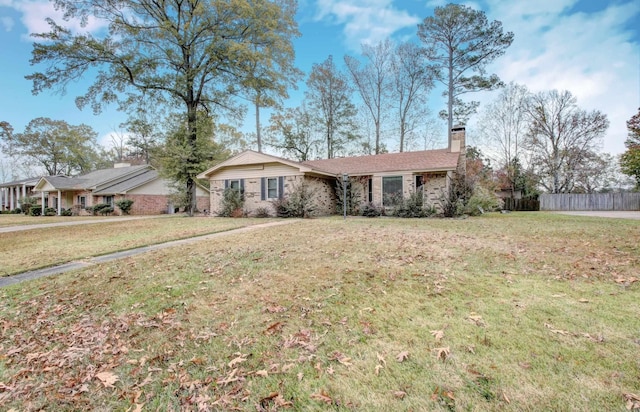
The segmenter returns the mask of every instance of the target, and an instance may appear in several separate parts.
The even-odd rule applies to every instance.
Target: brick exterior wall
[[[304,180],[311,188],[315,195],[314,201],[316,203],[318,215],[326,215],[334,213],[333,205],[335,201],[335,194],[332,185],[331,180],[309,177],[304,177],[300,175],[294,175],[290,176],[284,176],[284,197],[288,195]],[[244,210],[250,216],[256,213],[259,208],[265,208],[271,215],[275,215],[275,211],[272,203],[272,199],[266,200],[261,200],[261,178],[248,178],[244,180]],[[211,212],[212,215],[218,215],[222,208],[221,204],[225,187],[225,180],[213,180],[210,182],[211,192],[210,196]]]

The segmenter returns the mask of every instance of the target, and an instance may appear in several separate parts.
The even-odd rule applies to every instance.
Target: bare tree
[[[533,95],[527,108],[529,127],[524,145],[532,154],[532,164],[542,186],[551,193],[565,193],[573,190],[575,183],[575,172],[589,154],[596,150],[609,125],[606,115],[598,111],[588,112],[578,107],[576,99],[569,91],[560,92],[553,90]]]
[[[375,127],[375,140],[374,153],[378,155],[381,151],[381,124],[386,108],[386,98],[390,92],[391,84],[391,76],[393,45],[388,39],[373,46],[362,44],[362,54],[367,62],[361,67],[359,60],[350,56],[344,56],[345,63],[357,90],[365,106],[370,114]]]
[[[434,85],[433,72],[424,66],[419,47],[413,43],[402,43],[395,48],[392,58],[393,81],[391,89],[390,98],[393,102],[399,128],[399,151],[404,152],[408,135],[425,122],[425,118],[428,116],[427,99],[428,94]]]
[[[352,125],[356,110],[350,99],[352,90],[347,79],[336,67],[331,55],[321,64],[314,64],[308,79],[306,97],[309,103],[309,107],[314,114],[324,135],[327,149],[327,158],[333,158],[339,150],[343,149],[348,141],[353,139]]]
[[[495,100],[484,108],[479,124],[480,134],[490,147],[495,148],[495,159],[499,168],[503,169],[505,173],[505,179],[513,193],[515,189],[516,169],[518,164],[514,159],[519,159],[521,148],[522,140],[527,131],[528,122],[527,111],[527,104],[530,93],[526,87],[512,82],[504,89],[500,93]]]
[[[279,150],[286,156],[290,156],[300,161],[312,160],[317,153],[322,144],[322,139],[317,138],[312,115],[308,112],[304,103],[298,108],[288,108],[281,112],[272,114],[270,121],[270,126],[267,131],[270,137],[269,144],[273,147]]]

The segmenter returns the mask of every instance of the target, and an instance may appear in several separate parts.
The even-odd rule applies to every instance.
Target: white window
[[[240,180],[231,180],[229,181],[229,185],[228,187],[235,190],[241,190],[241,184]]]
[[[278,184],[278,178],[267,178],[267,198],[270,199],[276,199],[279,197]]]
[[[114,196],[103,196],[103,203],[108,204],[112,207],[114,206]]]
[[[81,208],[86,208],[86,196],[78,196],[78,204],[79,204]]]
[[[388,176],[382,178],[383,204],[385,206],[393,206],[398,204],[402,200],[403,194],[403,181],[402,176]]]

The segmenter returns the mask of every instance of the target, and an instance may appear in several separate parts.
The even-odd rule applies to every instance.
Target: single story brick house
[[[125,163],[116,164],[114,168],[97,170],[86,174],[73,177],[63,176],[45,176],[40,178],[33,190],[35,196],[41,199],[40,205],[55,208],[60,213],[62,208],[71,209],[76,213],[83,213],[84,209],[100,203],[105,203],[111,205],[116,213],[120,212],[114,202],[123,199],[129,199],[134,201],[130,213],[134,215],[148,215],[168,213],[173,213],[174,209],[170,197],[172,191],[168,181],[162,178],[154,168],[148,165],[131,166]],[[209,194],[207,189],[197,185],[197,201],[199,210],[209,210]]]
[[[417,190],[422,190],[425,202],[439,208],[442,195],[447,192],[453,174],[464,168],[465,144],[465,128],[453,129],[451,148],[445,149],[338,158],[299,162],[249,150],[241,153],[199,174],[197,178],[209,180],[211,213],[215,214],[220,210],[224,190],[229,187],[238,189],[244,194],[245,210],[250,214],[262,208],[272,211],[272,201],[290,194],[303,180],[314,190],[317,209],[320,214],[333,214],[336,210],[336,186],[346,174],[350,180],[359,182],[362,189],[360,196],[362,203],[370,202],[384,207],[389,206],[395,196],[406,197]]]

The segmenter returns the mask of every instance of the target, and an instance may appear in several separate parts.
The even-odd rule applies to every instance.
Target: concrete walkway
[[[146,216],[113,217],[109,218],[92,220],[93,219],[81,220],[71,220],[62,222],[41,224],[23,225],[0,227],[0,233],[6,233],[38,229],[56,227],[70,226],[90,224],[101,223],[109,223],[125,221],[158,218],[166,217],[175,215],[148,215]]]
[[[73,270],[86,268],[101,263],[109,262],[115,260],[138,255],[148,252],[178,246],[185,245],[211,239],[249,232],[264,228],[295,223],[301,221],[298,219],[293,219],[264,223],[226,231],[184,239],[166,242],[159,244],[136,248],[124,251],[112,253],[100,256],[92,257],[79,261],[75,261],[42,269],[22,273],[12,276],[4,277],[0,278],[0,288],[19,283],[40,278],[64,273]]]

